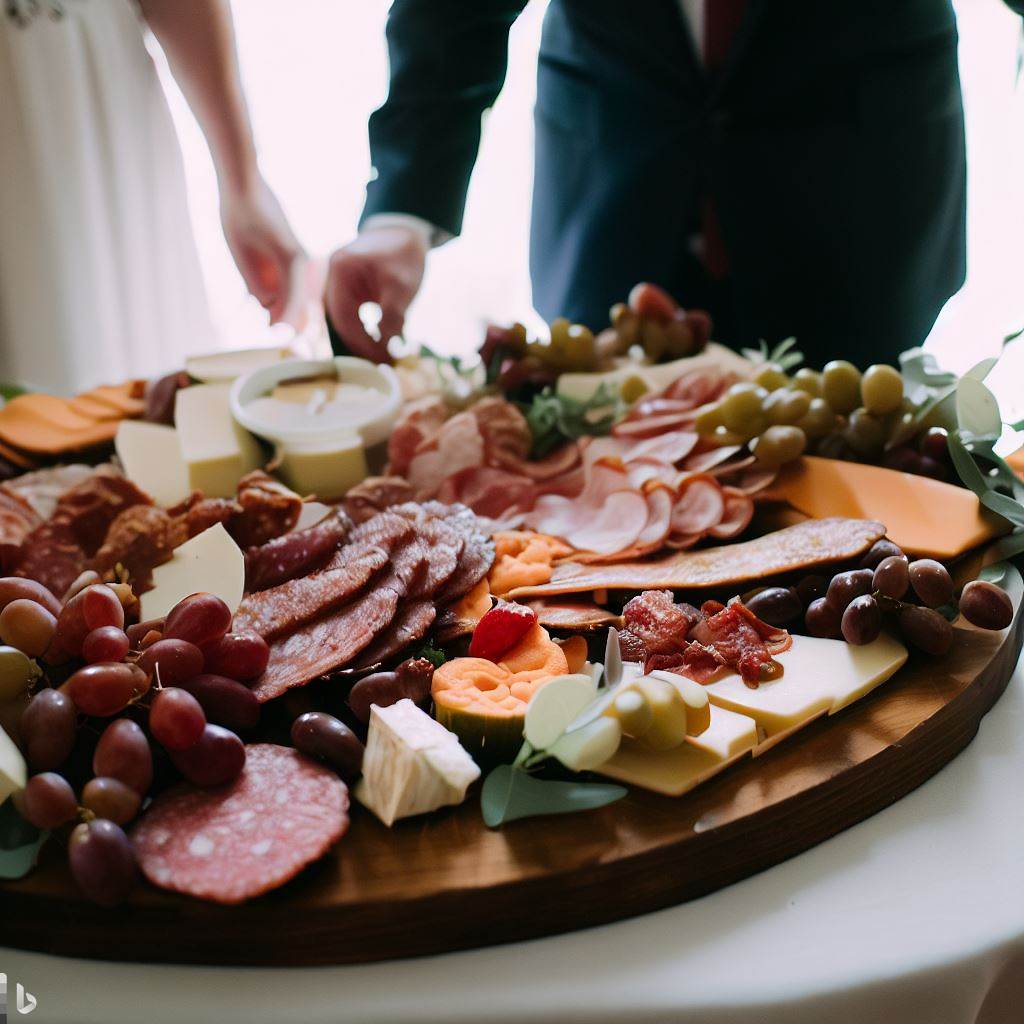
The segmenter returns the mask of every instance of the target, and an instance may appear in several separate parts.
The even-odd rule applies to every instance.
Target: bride
[[[0,382],[59,392],[78,391],[101,383],[154,375],[179,367],[186,354],[215,345],[188,214],[181,156],[166,100],[143,38],[147,25],[165,51],[172,71],[204,132],[218,175],[223,233],[249,290],[269,312],[271,321],[298,322],[302,300],[303,253],[275,198],[261,176],[237,66],[228,0],[193,3],[165,0],[1,0],[0,23]]]

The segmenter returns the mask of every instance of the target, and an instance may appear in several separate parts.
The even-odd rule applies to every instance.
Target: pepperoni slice
[[[158,887],[225,904],[235,904],[267,892],[290,880],[307,865],[320,858],[348,830],[348,789],[335,774],[292,749],[273,744],[247,745],[245,766],[239,777],[229,785],[209,790],[182,783],[156,798],[132,832],[133,845],[140,868],[149,881]]]

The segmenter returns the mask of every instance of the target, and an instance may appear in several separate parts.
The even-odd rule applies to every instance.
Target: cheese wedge
[[[879,521],[885,525],[888,538],[912,555],[947,560],[1006,532],[1007,524],[1001,518],[985,511],[972,491],[928,478],[879,467],[806,456],[785,467],[771,491],[772,496],[781,498],[802,513],[814,519],[838,516]]]
[[[763,738],[754,754],[761,753],[823,714],[835,713],[869,692],[891,677],[906,661],[908,653],[903,644],[884,634],[871,644],[858,647],[839,641],[794,635],[792,648],[777,657],[784,670],[781,678],[762,683],[756,688],[747,687],[739,675],[732,673],[706,686],[711,704],[750,716],[757,724]]]
[[[24,789],[27,779],[27,766],[20,751],[4,730],[0,727],[0,805],[13,793]]]
[[[480,776],[480,769],[459,743],[457,737],[416,706],[411,700],[405,698],[387,707],[372,706],[368,737],[362,767],[363,776],[353,794],[388,827],[401,818],[429,812],[443,806],[459,804],[464,800],[468,786]]]
[[[128,478],[151,496],[158,505],[170,507],[188,498],[190,493],[188,468],[182,457],[179,438],[175,428],[136,420],[123,420],[119,425],[115,440],[115,449]]]
[[[635,785],[669,796],[679,796],[691,790],[749,753],[758,742],[758,729],[752,718],[712,705],[709,727],[698,736],[688,737],[679,747],[655,752],[635,740],[624,738],[615,756],[596,769],[599,773],[625,783]]]
[[[254,437],[233,419],[230,409],[228,384],[201,384],[177,391],[175,407],[175,421],[183,460],[187,468],[189,488],[203,492],[206,497],[234,497],[239,479],[263,463],[262,450]]]
[[[366,478],[368,471],[362,437],[355,434],[334,442],[312,446],[283,445],[278,451],[279,461],[278,471],[289,487],[301,494],[312,494],[322,499],[332,500],[342,497],[351,488]]]
[[[295,355],[292,351],[285,347],[258,347],[193,355],[188,357],[185,362],[186,371],[193,379],[206,383],[221,383],[230,382],[242,375],[275,363]]]
[[[153,570],[154,588],[140,596],[140,612],[142,621],[163,617],[183,598],[199,592],[210,592],[221,598],[234,614],[240,602],[244,591],[245,565],[243,553],[222,525],[218,523],[176,548],[171,559]]]

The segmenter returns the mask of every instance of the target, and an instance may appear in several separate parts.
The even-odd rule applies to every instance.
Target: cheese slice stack
[[[24,789],[27,779],[27,768],[22,754],[3,728],[0,728],[0,805],[13,793]]]

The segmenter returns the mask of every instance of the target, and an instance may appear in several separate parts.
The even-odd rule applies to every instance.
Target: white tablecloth
[[[651,1022],[745,1024],[1017,1024],[1024,1019],[1024,674],[1020,669],[966,751],[925,785],[892,807],[795,859],[696,902],[609,926],[532,942],[410,961],[351,967],[298,969],[234,969],[124,965],[59,959],[0,948],[0,970],[7,972],[12,1021],[15,984],[21,982],[39,1001],[30,1021],[87,1024],[222,1022],[462,1022]]]

